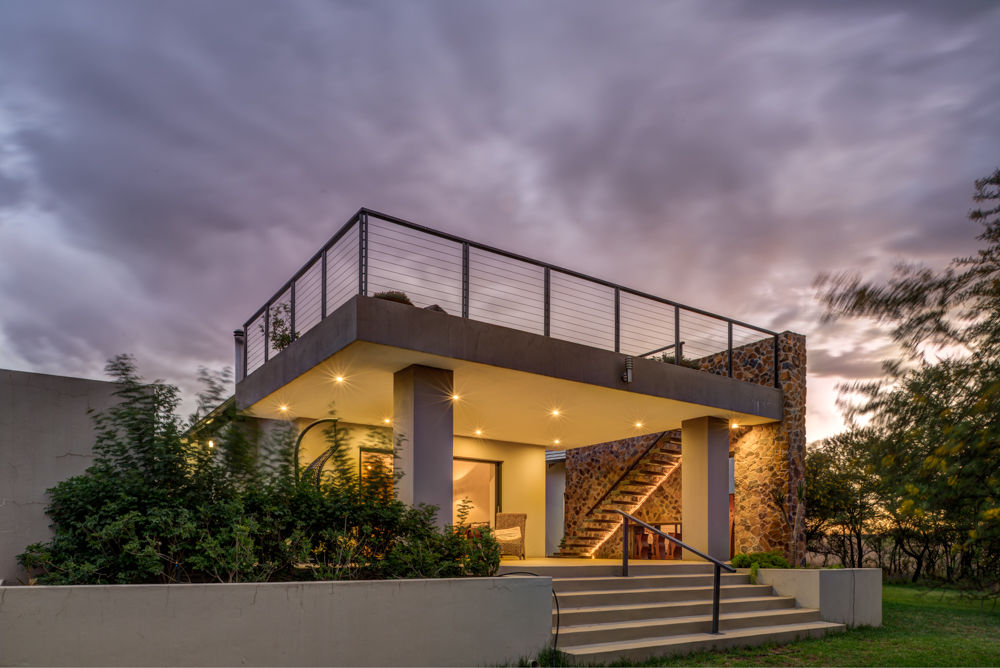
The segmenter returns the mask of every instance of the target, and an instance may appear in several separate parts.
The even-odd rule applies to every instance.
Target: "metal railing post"
[[[551,292],[550,269],[545,266],[544,273],[544,326],[543,328],[544,336],[550,336],[550,322],[551,318],[550,309],[551,300],[550,296]]]
[[[358,294],[364,297],[368,297],[368,213],[363,213],[358,218]]]
[[[732,321],[728,321],[728,359],[727,363],[728,369],[728,377],[733,378],[733,325]]]
[[[614,290],[614,352],[620,352],[620,288],[616,287]]]
[[[469,245],[467,242],[462,244],[462,259],[463,263],[462,270],[462,318],[469,318],[470,283],[470,252]]]
[[[321,257],[321,319],[325,319],[327,312],[327,249],[323,249]]]
[[[675,364],[680,365],[682,361],[682,353],[680,339],[680,307],[675,305],[674,310],[674,340]]]
[[[721,567],[717,562],[714,566],[713,595],[712,628],[711,634],[719,634],[720,595],[721,577]]]
[[[294,279],[291,284],[290,293],[290,312],[289,321],[290,333],[289,331],[290,341],[294,341],[296,338],[296,331],[295,327],[296,315],[296,281]]]
[[[622,577],[628,577],[629,544],[629,536],[630,530],[628,517],[623,517],[622,536],[623,536],[622,551],[623,558],[622,565]]]
[[[269,358],[269,349],[270,345],[269,342],[270,312],[270,303],[268,303],[265,309],[264,333],[264,361],[267,362]]]

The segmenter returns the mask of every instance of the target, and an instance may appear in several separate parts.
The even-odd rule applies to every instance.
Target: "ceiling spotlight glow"
[[[384,418],[383,422],[386,424],[390,424],[391,420],[390,418]]]
[[[283,404],[279,407],[279,409],[280,411],[285,412],[288,410],[288,406]]]
[[[475,433],[477,436],[481,436],[483,432],[482,431],[481,429],[477,429],[476,428]]]
[[[637,428],[639,428],[643,427],[643,423],[641,421],[637,421],[634,426]]]
[[[335,382],[340,383],[341,383],[345,380],[343,376],[342,376],[339,375],[334,378]]]
[[[451,400],[456,401],[457,401],[461,398],[460,397],[457,393],[455,393],[451,395]]]
[[[561,415],[561,412],[559,408],[551,410],[551,414],[552,416],[557,417]]]
[[[560,439],[556,438],[558,439],[554,439],[553,443],[556,445],[559,445],[560,443]]]

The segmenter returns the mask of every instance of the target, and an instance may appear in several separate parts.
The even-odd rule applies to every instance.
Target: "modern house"
[[[546,450],[565,450],[564,554],[599,557],[621,543],[612,539],[622,520],[611,508],[683,525],[683,541],[711,555],[728,559],[732,541],[737,552],[779,548],[796,560],[804,555],[801,491],[804,449],[805,337],[768,330],[362,208],[236,332],[237,406],[259,418],[293,420],[302,428],[334,412],[348,432],[361,471],[392,442],[400,443],[398,497],[409,503],[438,505],[440,523],[450,524],[463,501],[472,520],[493,523],[498,512],[526,514],[525,550],[528,557],[546,557],[546,521],[553,513],[553,494],[546,503]],[[326,446],[318,429],[303,439],[300,460],[306,465]],[[403,292],[413,305],[391,301]],[[730,478],[736,483],[730,512]]]

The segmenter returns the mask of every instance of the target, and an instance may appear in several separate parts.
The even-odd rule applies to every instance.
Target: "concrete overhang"
[[[237,406],[261,418],[326,417],[332,407],[342,419],[363,424],[384,424],[392,418],[393,373],[414,364],[453,370],[455,388],[441,388],[442,401],[454,401],[455,435],[537,444],[556,449],[578,447],[646,433],[679,428],[682,420],[705,416],[720,417],[747,426],[782,419],[782,391],[658,361],[634,358],[633,383],[622,381],[626,355],[376,298],[355,296],[236,385]]]

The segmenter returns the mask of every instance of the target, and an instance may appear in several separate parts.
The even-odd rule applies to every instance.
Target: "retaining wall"
[[[551,577],[498,577],[459,579],[229,584],[0,587],[0,665],[97,666],[268,666],[469,666],[514,663],[521,657],[532,657],[551,642]]]

